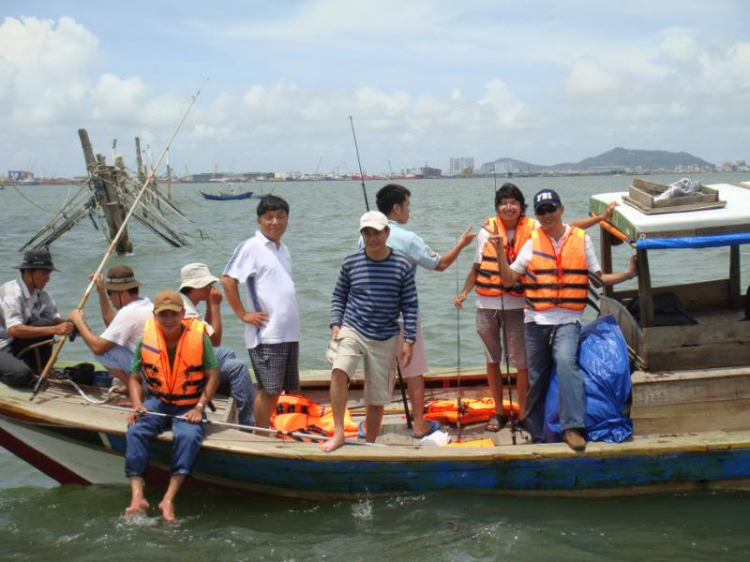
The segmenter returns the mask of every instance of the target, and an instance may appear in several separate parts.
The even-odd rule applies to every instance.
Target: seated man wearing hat
[[[174,498],[192,469],[204,435],[204,409],[213,396],[219,384],[218,363],[206,331],[206,324],[196,319],[185,319],[182,296],[174,291],[162,291],[154,299],[153,315],[147,321],[141,338],[137,343],[128,383],[128,389],[133,411],[129,416],[126,443],[125,472],[131,483],[131,502],[125,513],[126,518],[148,509],[149,505],[144,496],[144,475],[150,463],[150,440],[170,429],[173,435],[171,475],[166,493],[159,505],[164,520],[175,521]],[[144,383],[146,396],[144,401]]]
[[[255,390],[246,366],[229,347],[221,346],[222,334],[221,305],[223,295],[214,285],[219,279],[211,275],[208,266],[202,263],[190,263],[181,268],[181,281],[180,290],[185,310],[185,318],[196,318],[206,324],[206,330],[219,363],[221,384],[228,386],[236,406],[239,424],[251,426],[255,424],[254,411]],[[196,307],[201,302],[207,302],[205,318]]]
[[[114,376],[126,384],[136,346],[143,332],[145,322],[153,315],[153,305],[149,299],[139,295],[140,282],[135,279],[133,270],[128,266],[115,266],[108,271],[106,283],[100,275],[96,282],[102,316],[106,329],[99,337],[94,334],[85,322],[83,312],[76,309],[72,311],[69,316],[85,343],[95,355],[97,360]],[[117,309],[116,314],[109,303]]]
[[[50,279],[52,271],[58,271],[54,267],[49,250],[31,250],[26,252],[23,263],[18,267],[21,273],[19,277],[0,286],[0,381],[10,386],[17,387],[28,386],[35,368],[32,354],[26,354],[23,359],[18,359],[21,352],[32,345],[52,338],[57,335],[71,335],[74,326],[69,322],[61,319],[53,299],[44,289]],[[50,348],[43,345],[40,349],[42,363],[46,363],[50,355]]]

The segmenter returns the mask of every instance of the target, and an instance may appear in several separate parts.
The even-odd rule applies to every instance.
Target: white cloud
[[[67,121],[79,111],[90,84],[89,71],[97,57],[98,41],[87,29],[70,18],[64,17],[56,23],[52,20],[43,20],[32,18],[6,18],[0,26],[0,91],[6,99],[4,117],[15,123],[29,126],[53,124],[61,119]]]
[[[700,47],[692,36],[690,31],[682,28],[669,28],[663,31],[664,38],[661,43],[661,50],[672,59],[680,61],[695,60],[699,54]]]
[[[623,87],[624,81],[621,77],[604,69],[594,60],[587,58],[575,61],[565,85],[566,90],[571,97],[576,100],[584,100],[609,96],[616,93]]]

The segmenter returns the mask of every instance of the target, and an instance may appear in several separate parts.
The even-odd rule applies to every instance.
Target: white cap
[[[360,231],[367,227],[380,231],[388,226],[388,219],[384,214],[377,211],[368,211],[360,218]]]
[[[184,288],[194,288],[199,289],[207,286],[215,282],[219,281],[219,279],[211,275],[208,266],[202,263],[190,263],[181,268],[181,280],[180,291]]]

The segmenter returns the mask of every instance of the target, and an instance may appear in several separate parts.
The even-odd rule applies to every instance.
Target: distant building
[[[442,174],[442,170],[438,168],[428,167],[430,166],[426,166],[421,169],[421,176],[424,178],[439,178]]]
[[[34,181],[34,172],[28,171],[8,170],[8,179],[12,182]]]
[[[461,175],[465,173],[465,170],[469,168],[473,170],[475,166],[474,163],[474,158],[464,157],[453,157],[455,158],[450,158],[449,175]]]

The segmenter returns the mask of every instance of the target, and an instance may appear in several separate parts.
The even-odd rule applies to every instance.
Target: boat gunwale
[[[491,463],[521,461],[543,462],[547,460],[601,457],[621,457],[669,455],[737,449],[750,449],[750,431],[712,431],[693,433],[637,436],[632,440],[621,443],[590,442],[585,453],[572,452],[564,443],[501,445],[493,447],[440,447],[400,446],[369,447],[349,445],[330,453],[324,453],[316,445],[281,440],[252,434],[253,441],[238,440],[234,443],[219,443],[217,437],[249,436],[247,432],[235,429],[221,428],[208,430],[202,446],[207,449],[251,456],[333,463],[347,462],[435,462],[454,461]],[[63,415],[40,411],[43,407],[40,403],[34,408],[24,407],[20,397],[29,405],[27,392],[14,392],[10,400],[0,398],[0,415],[26,423],[59,427],[69,427],[94,432],[125,436],[126,428],[117,426],[118,418],[123,420],[127,413],[102,410],[100,418],[107,422],[98,424],[81,420],[66,419]],[[75,402],[58,398],[51,400],[72,407],[97,408],[82,402]],[[157,437],[160,441],[171,442],[171,431]]]

